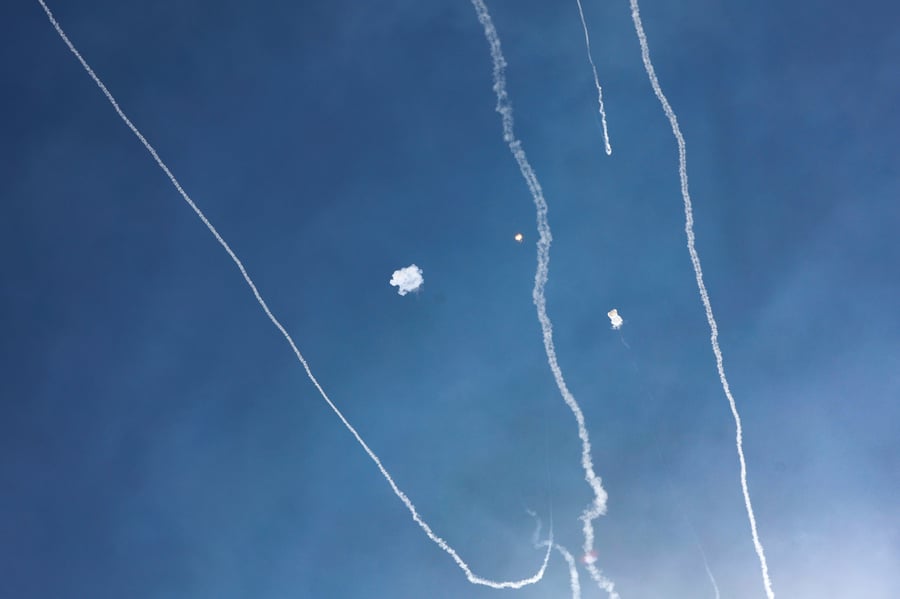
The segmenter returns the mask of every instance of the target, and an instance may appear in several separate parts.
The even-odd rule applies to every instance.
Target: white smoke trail
[[[714,591],[715,599],[720,599],[720,593],[718,585],[709,563],[706,553],[701,542],[699,534],[682,507],[682,516],[687,525],[690,530],[698,550],[699,550],[704,566],[706,572]],[[675,497],[674,488],[671,482],[667,480],[670,492]]]
[[[696,545],[700,553],[706,573],[714,591],[715,599],[720,599],[720,593],[718,585],[709,563],[707,556],[700,539],[699,535],[686,513],[682,508],[682,515],[691,532]],[[668,485],[673,496],[674,496],[674,488],[669,480]]]
[[[592,69],[595,86],[598,94],[598,106],[601,119],[606,155],[611,155],[612,149],[610,144],[606,116],[602,94],[602,88],[600,84],[597,70],[592,55],[590,38],[581,0],[576,0],[584,33],[588,58]]]
[[[740,464],[740,477],[744,501],[751,529],[752,539],[759,561],[767,599],[775,599],[764,550],[758,535],[757,526],[748,488],[746,463],[742,445],[742,430],[741,419],[727,380],[724,368],[723,356],[718,341],[718,330],[703,277],[700,259],[695,246],[695,238],[693,227],[692,202],[689,194],[686,161],[686,145],[675,114],[661,88],[651,61],[647,38],[643,28],[637,0],[630,0],[632,16],[641,49],[642,59],[652,87],[669,121],[678,146],[680,183],[684,206],[687,244],[695,275],[697,285],[711,333],[711,343],[722,388],[727,398],[736,425],[736,446]]]
[[[615,591],[613,582],[604,576],[602,572],[598,569],[594,563],[586,563],[585,566],[594,582],[602,589],[608,593],[610,599],[619,599],[619,594]]]
[[[540,534],[542,527],[542,522],[535,512],[527,509],[527,513],[535,519],[536,527],[532,537],[532,543],[536,549],[549,546],[558,551],[566,562],[569,571],[571,595],[572,599],[581,599],[581,590],[579,577],[575,558],[567,548],[550,540],[540,540]]]
[[[704,565],[709,579],[713,587],[715,595],[715,599],[720,599],[720,592],[715,578],[711,570],[704,552],[703,557]]]
[[[407,508],[413,519],[429,538],[453,559],[471,583],[498,589],[510,588],[517,589],[538,582],[543,576],[547,566],[551,549],[548,547],[541,566],[534,576],[514,581],[496,581],[481,577],[473,573],[469,566],[445,540],[433,532],[429,525],[424,521],[409,498],[397,485],[378,457],[328,396],[312,372],[308,364],[288,332],[270,310],[241,261],[200,209],[185,191],[153,147],[124,113],[108,89],[81,55],[64,32],[44,0],[38,0],[57,33],[110,103],[120,118],[144,146],[184,200],[193,210],[234,262],[265,314],[286,340],[311,381],[321,396],[377,467],[395,494]],[[552,541],[552,529],[549,535]]]
[[[549,253],[552,237],[547,217],[548,206],[539,183],[519,140],[515,137],[513,111],[506,87],[505,72],[506,62],[502,52],[499,38],[487,8],[482,0],[471,0],[489,45],[493,64],[493,86],[497,99],[496,111],[501,115],[503,137],[516,161],[531,193],[536,209],[539,238],[537,244],[537,264],[533,294],[533,299],[542,331],[544,345],[549,365],[560,393],[575,417],[582,446],[581,462],[585,479],[593,491],[594,499],[580,517],[583,523],[584,553],[588,554],[593,551],[594,537],[593,521],[606,512],[607,494],[593,468],[590,440],[581,408],[568,388],[557,360],[552,333],[552,324],[546,309],[545,288],[549,273]],[[605,578],[593,564],[588,564],[588,570],[593,578],[610,594],[611,599],[618,598],[611,582]]]
[[[714,591],[715,599],[720,599],[720,592],[714,575],[711,568],[699,534],[681,503],[677,498],[677,494],[674,486],[668,474],[666,474],[665,478],[669,493],[681,514],[681,516],[690,532],[696,546],[700,553],[706,573]],[[665,459],[661,450],[656,446],[661,463],[665,463]],[[653,394],[647,391],[648,395],[653,399]]]

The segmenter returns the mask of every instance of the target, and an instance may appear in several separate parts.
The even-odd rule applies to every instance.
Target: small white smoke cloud
[[[418,291],[424,282],[423,271],[416,264],[411,264],[410,266],[394,271],[390,281],[390,285],[398,287],[398,294],[403,296],[410,292]]]
[[[612,309],[607,314],[611,322],[612,328],[616,330],[620,329],[624,322],[622,318],[618,313],[617,309]]]

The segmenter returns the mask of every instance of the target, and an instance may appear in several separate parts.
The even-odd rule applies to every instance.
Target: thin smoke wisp
[[[601,122],[605,151],[607,155],[612,155],[612,150],[609,137],[607,121],[602,92],[602,88],[599,79],[596,66],[594,62],[592,54],[590,37],[581,0],[576,0],[585,39],[586,48],[587,54],[592,71],[595,87],[597,91],[598,101],[598,111],[601,118]]]

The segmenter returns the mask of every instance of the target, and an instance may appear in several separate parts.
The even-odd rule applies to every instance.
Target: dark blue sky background
[[[487,44],[469,1],[441,2],[123,2],[88,0],[50,5],[69,36],[244,263],[324,386],[432,525],[483,576],[499,579],[530,576],[540,563],[525,507],[554,517],[557,540],[575,551],[580,544],[579,513],[591,498],[581,473],[575,423],[551,380],[531,299],[536,237],[532,199],[500,134]],[[0,139],[0,240],[4,259],[0,319],[0,597],[17,598],[251,599],[346,597],[566,597],[569,585],[564,563],[555,556],[542,582],[517,593],[470,586],[448,556],[426,539],[369,460],[317,393],[225,254],[121,121],[55,33],[37,2],[6,2],[0,7],[2,72]],[[777,596],[794,598],[900,596],[900,309],[900,107],[900,14],[891,2],[647,2],[641,8],[656,70],[685,133],[698,243],[732,387],[744,420],[750,489]],[[609,494],[609,514],[597,522],[599,564],[625,598],[714,597],[702,560],[704,551],[724,598],[764,597],[740,491],[733,421],[719,383],[685,242],[675,140],[645,76],[627,2],[584,2],[609,120],[613,156],[605,156],[576,2],[489,1],[503,46],[517,131],[547,195],[554,238],[547,295],[561,367],[587,418],[596,466]],[[388,283],[393,270],[412,263],[425,270],[422,293],[400,298]],[[627,321],[620,334],[610,330],[606,312],[616,306]],[[585,598],[601,596],[581,572]]]

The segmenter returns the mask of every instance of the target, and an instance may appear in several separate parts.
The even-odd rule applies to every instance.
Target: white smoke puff
[[[412,263],[410,266],[394,271],[390,281],[390,285],[398,287],[398,294],[403,296],[410,292],[414,292],[418,291],[424,282],[422,269]]]
[[[608,316],[611,322],[612,328],[616,330],[620,329],[624,322],[622,318],[618,313],[617,309],[613,309],[608,312]]]

